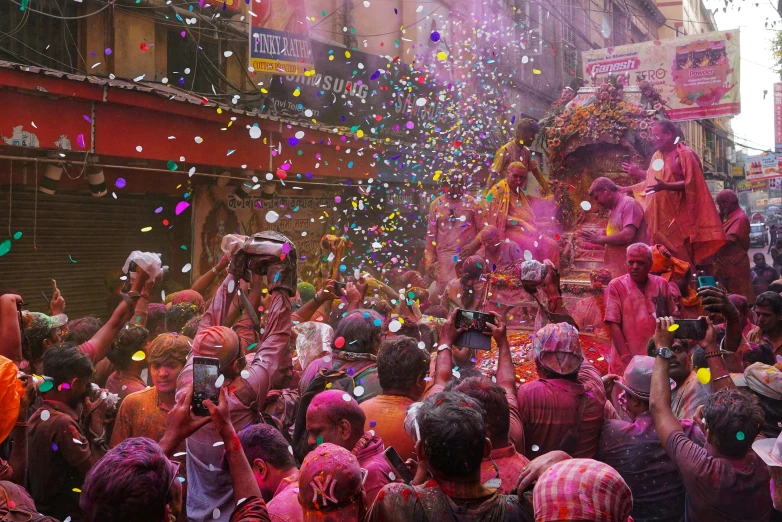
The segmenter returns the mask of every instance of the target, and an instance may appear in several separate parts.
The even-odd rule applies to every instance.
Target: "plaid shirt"
[[[541,522],[565,520],[588,520],[594,522],[632,522],[631,516],[633,505],[632,492],[618,472],[606,464],[590,459],[570,459],[558,463],[543,474],[538,481],[533,492],[533,501],[536,522]]]

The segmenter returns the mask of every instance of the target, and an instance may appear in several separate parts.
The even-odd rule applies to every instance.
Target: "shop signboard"
[[[775,141],[775,152],[782,152],[782,81],[774,84],[773,93],[774,97],[773,101],[774,105]]]
[[[303,0],[262,0],[251,4],[251,27],[249,33],[250,66],[254,72],[262,73],[296,75],[312,74],[314,66]]]
[[[235,187],[200,186],[196,189],[193,206],[194,233],[193,242],[193,255],[196,277],[210,270],[220,259],[222,238],[227,234],[237,233],[248,235],[267,230],[279,231],[295,243],[300,262],[307,260],[316,261],[321,239],[333,222],[329,212],[334,204],[334,195],[319,189],[298,190],[282,188],[267,198],[255,193],[243,198],[235,196]]]
[[[748,180],[759,179],[767,179],[782,176],[782,170],[780,167],[782,164],[782,154],[765,154],[757,156],[748,156],[745,161],[746,176]]]
[[[739,47],[739,29],[728,31],[721,31],[613,47],[583,52],[582,62],[584,79],[600,79],[612,74],[629,74],[631,85],[645,80],[660,93],[667,107],[666,112],[670,119],[679,121],[736,115],[740,113],[740,101],[739,82],[740,74]]]

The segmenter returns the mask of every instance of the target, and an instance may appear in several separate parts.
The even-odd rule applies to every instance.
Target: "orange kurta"
[[[382,440],[385,446],[394,448],[398,453],[403,461],[413,457],[415,445],[413,440],[404,429],[404,423],[407,409],[414,401],[408,397],[385,395],[380,395],[359,404],[366,416],[365,431],[373,430]]]
[[[633,186],[634,195],[644,208],[651,244],[663,244],[674,256],[694,264],[699,264],[717,252],[727,240],[717,210],[705,181],[698,157],[689,147],[679,143],[674,153],[666,155],[659,151],[654,154],[645,181]],[[685,181],[685,192],[667,191],[645,194],[647,188],[657,183],[657,179],[669,183]],[[673,163],[678,155],[684,177],[677,177],[673,171]],[[663,161],[664,165],[660,171],[653,168],[658,159]]]

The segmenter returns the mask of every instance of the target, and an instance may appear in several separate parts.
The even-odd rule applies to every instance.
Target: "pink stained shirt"
[[[267,504],[267,508],[270,518],[274,522],[302,522],[303,518],[303,512],[298,500],[299,487],[297,478],[293,481],[283,481],[271,501]]]
[[[656,328],[655,314],[656,308],[655,301],[658,295],[663,300],[668,313],[675,317],[678,317],[678,304],[667,281],[661,277],[649,274],[647,283],[642,290],[627,274],[611,280],[606,289],[605,296],[605,323],[617,323],[622,331],[630,355],[646,355],[646,347]],[[619,375],[623,375],[624,367],[615,345],[613,343],[609,372]]]
[[[523,468],[529,464],[529,459],[517,452],[513,444],[503,448],[493,449],[489,458],[484,459],[481,465],[481,483],[485,484],[489,480],[496,478],[498,469],[501,482],[499,489],[499,493],[504,494],[510,494],[511,491],[516,488],[517,482]]]
[[[245,368],[247,377],[237,376],[229,385],[236,388],[229,396],[232,423],[237,431],[254,422],[261,414],[272,376],[279,366],[280,359],[289,341],[292,323],[290,301],[284,293],[275,290],[271,297],[264,334],[256,354],[251,363]],[[202,428],[187,439],[187,475],[188,487],[187,510],[190,522],[228,522],[234,507],[230,475],[220,467],[225,449],[213,445],[222,440],[211,423]],[[228,284],[234,280],[230,274],[219,288],[201,322],[200,329],[221,325],[227,313],[239,284]],[[247,315],[234,327],[240,339],[240,351],[244,352],[256,334],[247,327]],[[192,357],[188,357],[188,362],[178,376],[177,383],[178,392],[193,381]],[[213,517],[214,508],[221,510],[218,518]],[[227,290],[232,286],[233,292]]]
[[[426,241],[425,258],[427,262],[436,262],[438,267],[438,288],[441,292],[451,280],[456,277],[455,265],[464,247],[470,244],[476,235],[475,210],[475,204],[470,196],[465,195],[457,199],[451,199],[447,194],[439,197],[431,203],[429,209]]]
[[[358,461],[361,468],[367,470],[367,476],[364,484],[364,488],[366,496],[367,506],[371,505],[382,488],[387,484],[395,482],[402,482],[401,478],[393,467],[383,454],[385,448],[382,440],[378,436],[374,436],[362,449],[354,453]]]
[[[626,260],[626,250],[629,245],[635,243],[647,243],[647,234],[643,208],[635,199],[627,196],[622,196],[615,207],[611,210],[605,234],[609,236],[622,232],[628,226],[633,226],[636,230],[635,234],[628,243],[619,245],[605,245],[605,259],[606,267],[611,273],[614,278],[627,273]]]

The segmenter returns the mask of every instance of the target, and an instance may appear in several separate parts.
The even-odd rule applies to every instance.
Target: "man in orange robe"
[[[703,176],[700,160],[692,149],[680,143],[677,136],[678,130],[674,124],[667,120],[661,120],[652,125],[652,136],[657,150],[647,171],[628,163],[622,164],[625,171],[638,177],[645,176],[646,180],[630,187],[625,187],[623,191],[634,195],[644,208],[650,243],[664,245],[675,257],[696,265],[707,264],[709,257],[714,255],[727,241],[719,216]]]
[[[749,305],[754,305],[754,292],[752,284],[752,277],[748,253],[750,246],[750,223],[746,214],[739,204],[737,195],[731,190],[725,189],[718,194],[716,200],[720,210],[720,215],[725,220],[723,224],[724,230],[727,236],[727,242],[717,253],[714,260],[715,268],[715,276],[727,290],[731,294],[736,294],[746,297]]]

